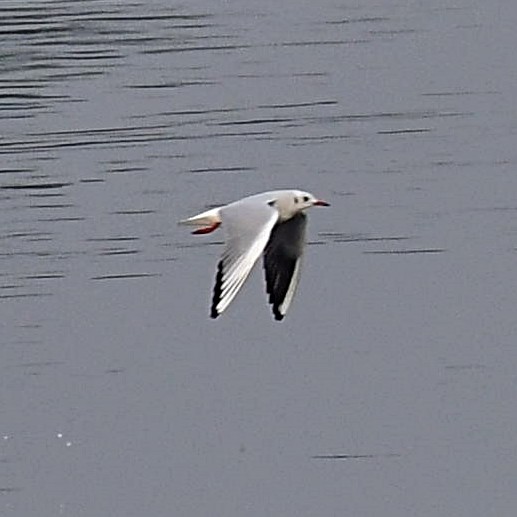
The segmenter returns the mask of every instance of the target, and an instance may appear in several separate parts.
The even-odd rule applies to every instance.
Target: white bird
[[[295,293],[299,280],[306,225],[306,217],[304,210],[313,206],[330,206],[327,202],[318,199],[310,193],[298,190],[279,190],[253,195],[220,207],[214,208],[184,220],[179,223],[198,226],[192,234],[204,234],[212,232],[222,225],[226,233],[226,243],[224,251],[218,264],[211,309],[211,317],[216,318],[227,308],[242,286],[259,257],[263,253],[267,294],[276,320],[282,320],[286,314]]]

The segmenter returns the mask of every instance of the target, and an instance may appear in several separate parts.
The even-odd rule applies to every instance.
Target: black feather
[[[223,260],[220,260],[218,264],[215,283],[213,292],[213,296],[211,310],[211,315],[210,313],[211,318],[216,318],[219,316],[219,312],[217,310],[217,306],[221,299],[222,292],[223,270]]]
[[[290,286],[295,269],[302,252],[305,233],[306,221],[306,215],[302,212],[300,212],[292,218],[284,222],[276,224],[273,229],[269,240],[264,252],[264,264],[266,284],[266,291],[269,296],[268,302],[272,304],[272,308],[275,319],[279,321],[283,319],[284,315],[280,311],[280,307],[284,301]]]

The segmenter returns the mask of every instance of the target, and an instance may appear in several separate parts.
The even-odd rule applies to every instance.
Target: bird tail
[[[221,223],[221,219],[218,207],[201,213],[186,219],[180,220],[178,224],[185,225],[204,227],[218,225]]]

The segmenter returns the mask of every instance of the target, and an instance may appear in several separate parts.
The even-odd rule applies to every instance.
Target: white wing
[[[265,200],[251,197],[228,205],[220,210],[222,225],[226,232],[227,238],[225,250],[218,265],[211,310],[211,317],[216,318],[227,308],[242,286],[253,266],[264,250],[268,242],[272,230],[278,219],[278,211],[269,205]]]

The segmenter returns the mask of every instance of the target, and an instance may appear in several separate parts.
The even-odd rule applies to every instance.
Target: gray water
[[[517,288],[516,3],[510,1],[262,2],[64,1],[1,2],[0,135],[0,514],[20,516],[404,516],[511,517],[517,506],[517,323]],[[193,236],[175,222],[204,209],[260,191],[297,186],[330,201],[331,209],[312,209],[302,283],[287,319],[275,323],[266,302],[260,267],[222,318],[209,320],[209,299],[223,235]]]

